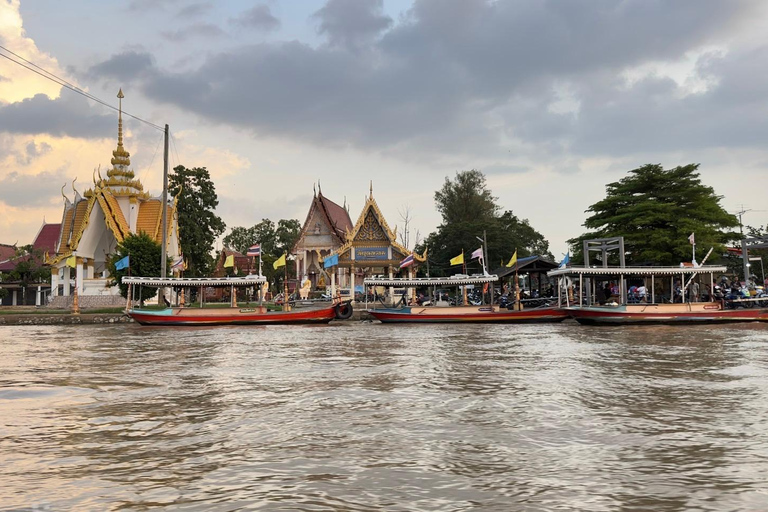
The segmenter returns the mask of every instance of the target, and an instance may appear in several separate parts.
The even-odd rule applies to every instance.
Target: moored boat
[[[762,301],[746,299],[731,301],[716,295],[715,274],[727,272],[724,266],[657,267],[571,267],[554,270],[547,275],[560,278],[560,300],[565,312],[580,323],[590,325],[725,323],[768,321],[768,308],[761,307]],[[697,294],[687,293],[688,286],[698,274],[706,277],[707,287],[706,300],[700,300]],[[618,294],[609,298],[603,296],[601,301],[596,298],[603,282],[617,281]],[[630,293],[627,284],[635,279],[642,285],[642,294]],[[576,284],[576,299],[570,300],[562,294],[563,289]],[[664,285],[669,279],[668,293],[657,294],[656,287],[658,280]],[[675,293],[675,287],[679,288],[679,297]]]
[[[495,305],[466,306],[432,305],[428,306],[414,305],[395,308],[369,309],[368,313],[383,323],[527,323],[560,322],[567,318],[568,314],[560,308],[548,306],[529,308],[520,305],[515,309],[508,309]],[[377,286],[406,288],[427,287],[441,288],[446,287],[461,287],[471,285],[481,285],[495,282],[499,279],[495,274],[478,276],[457,276],[446,278],[367,278],[363,281],[366,286]]]
[[[234,293],[232,293],[233,301],[229,307],[213,308],[198,307],[168,307],[158,310],[145,309],[129,306],[125,313],[139,324],[157,326],[191,326],[289,324],[310,324],[327,323],[336,318],[349,318],[351,311],[351,307],[348,302],[335,301],[321,306],[315,306],[294,308],[290,306],[285,307],[283,311],[270,311],[262,304],[252,306],[238,307],[234,300]],[[264,276],[252,276],[236,278],[159,278],[131,277],[125,276],[122,281],[130,285],[136,285],[158,287],[231,287],[256,286],[265,282]]]

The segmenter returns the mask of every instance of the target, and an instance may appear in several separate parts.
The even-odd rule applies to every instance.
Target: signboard
[[[377,261],[388,260],[388,247],[381,247],[369,248],[359,247],[355,249],[355,261]]]

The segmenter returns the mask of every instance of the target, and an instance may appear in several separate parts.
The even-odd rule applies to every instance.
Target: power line
[[[118,108],[85,91],[37,65],[27,60],[0,44],[0,49],[5,51],[16,57],[29,65],[20,62],[7,55],[0,53],[0,56],[22,67],[39,75],[40,76],[89,99],[113,110],[118,111]],[[161,131],[165,129],[156,124],[124,111],[122,112],[125,115]]]

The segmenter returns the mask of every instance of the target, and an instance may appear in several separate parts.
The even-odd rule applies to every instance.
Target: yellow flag
[[[76,268],[76,257],[73,255],[67,258],[65,263],[68,267],[75,268]]]
[[[459,256],[455,257],[450,260],[450,264],[451,266],[455,265],[459,265],[464,263],[464,253],[462,252]]]
[[[224,268],[230,267],[234,267],[234,255],[228,255],[226,259],[224,264]]]
[[[284,253],[279,259],[274,262],[273,267],[275,269],[286,265],[286,256]]]
[[[515,252],[507,264],[506,267],[512,267],[516,265],[517,261],[517,251],[515,251]]]

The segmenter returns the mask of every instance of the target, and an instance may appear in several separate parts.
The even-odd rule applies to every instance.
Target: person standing
[[[698,282],[697,281],[693,281],[690,286],[690,292],[689,296],[690,298],[690,302],[699,302],[700,300],[700,286]]]

